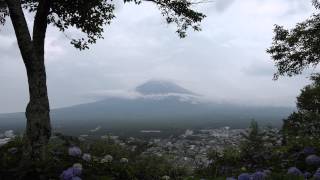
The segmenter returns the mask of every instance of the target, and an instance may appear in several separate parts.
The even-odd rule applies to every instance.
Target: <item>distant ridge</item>
[[[170,81],[164,80],[150,80],[138,86],[135,90],[140,93],[144,95],[161,95],[173,93],[180,94],[185,94],[194,95],[194,93],[174,83]]]
[[[126,133],[130,131],[136,133],[142,130],[159,130],[163,133],[165,129],[171,129],[174,131],[182,129],[231,126],[233,128],[246,128],[252,119],[254,119],[263,125],[267,125],[280,126],[283,118],[287,117],[293,110],[293,108],[267,107],[259,107],[204,101],[202,96],[194,93],[170,81],[160,80],[151,80],[138,86],[135,90],[138,95],[134,98],[128,98],[113,96],[94,102],[56,109],[51,109],[51,114],[52,124],[56,131],[72,134],[83,134],[83,132],[94,133],[105,133],[109,132],[118,133]],[[12,113],[10,114],[0,114],[0,131],[10,129],[24,129],[26,120],[24,113]]]

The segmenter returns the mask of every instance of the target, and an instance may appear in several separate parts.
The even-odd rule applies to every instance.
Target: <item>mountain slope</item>
[[[167,94],[171,93],[184,94],[188,94],[192,95],[193,93],[190,91],[170,81],[160,80],[151,80],[137,87],[136,86],[136,91],[144,95],[152,95]]]
[[[255,119],[263,124],[272,124],[277,126],[281,124],[281,119],[285,117],[294,110],[291,108],[238,106],[230,104],[222,104],[203,102],[200,101],[198,96],[190,91],[172,83],[163,81],[159,82],[154,81],[150,81],[137,87],[136,91],[142,95],[135,98],[107,97],[103,100],[91,103],[83,104],[65,108],[55,109],[51,111],[52,123],[57,130],[70,133],[83,132],[98,126],[102,126],[102,131],[111,131],[120,132],[136,131],[144,129],[162,129],[169,128],[173,129],[214,127],[229,126],[236,128],[241,127],[247,127],[250,120]],[[23,113],[8,114],[0,115],[0,130],[5,127],[18,126],[23,129]]]

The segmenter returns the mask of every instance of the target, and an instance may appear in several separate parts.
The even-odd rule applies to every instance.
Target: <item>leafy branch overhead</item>
[[[280,76],[286,75],[291,76],[301,74],[303,70],[311,66],[316,67],[320,61],[320,13],[313,15],[305,21],[297,24],[296,27],[290,30],[286,29],[282,26],[276,25],[274,30],[275,36],[274,35],[272,46],[266,51],[269,53],[276,64],[277,70],[274,77],[276,79]],[[313,0],[313,4],[319,11],[320,7],[318,0]]]
[[[4,25],[6,21],[6,17],[9,16],[9,12],[5,1],[4,0],[0,0],[0,25]]]
[[[115,17],[115,5],[112,0],[76,0],[72,1],[68,0],[55,0],[51,1],[50,10],[48,17],[48,23],[53,25],[63,32],[70,28],[75,28],[86,34],[85,37],[77,39],[71,39],[71,44],[76,48],[81,50],[88,49],[90,44],[94,44],[99,39],[103,39],[102,33],[103,33],[105,25],[109,25]],[[138,5],[144,2],[152,2],[158,7],[168,24],[172,23],[176,24],[179,37],[184,38],[188,29],[191,28],[196,31],[200,31],[200,23],[205,17],[205,15],[192,9],[192,5],[196,3],[185,0],[146,0],[142,1],[134,0],[124,0],[124,3],[132,2]],[[36,12],[40,0],[21,0],[22,7],[30,12]],[[0,23],[5,24],[5,18],[8,14],[6,6],[1,4],[5,0],[0,0]]]

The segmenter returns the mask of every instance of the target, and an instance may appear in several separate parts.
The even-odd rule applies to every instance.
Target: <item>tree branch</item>
[[[25,64],[27,65],[29,61],[33,60],[32,59],[32,42],[31,38],[27,24],[23,11],[21,7],[21,3],[20,0],[6,0],[6,2],[8,6],[10,15],[15,32],[20,51],[23,58]]]
[[[42,55],[43,57],[44,51],[45,38],[47,27],[48,22],[47,17],[48,15],[50,10],[51,0],[40,0],[35,17],[33,31],[33,44],[37,55]]]

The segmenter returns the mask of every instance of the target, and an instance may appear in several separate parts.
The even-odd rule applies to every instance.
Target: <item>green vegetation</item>
[[[59,135],[59,136],[52,138],[46,149],[47,149],[48,158],[41,163],[33,164],[28,168],[24,167],[16,167],[19,165],[23,152],[23,142],[21,138],[17,138],[9,143],[0,148],[0,179],[42,179],[59,179],[60,174],[74,164],[79,162],[82,166],[83,172],[80,178],[94,180],[123,179],[137,179],[142,180],[155,179],[160,179],[164,176],[169,176],[175,179],[183,179],[186,175],[186,171],[182,168],[177,168],[172,166],[163,158],[155,156],[147,156],[139,155],[135,150],[134,152],[114,143],[110,140],[106,141],[99,140],[82,142],[75,138]],[[84,156],[71,156],[67,149],[73,146],[79,147],[84,155],[86,153],[90,154],[90,158],[85,160]],[[106,155],[111,157],[111,160],[106,161],[102,161]]]

